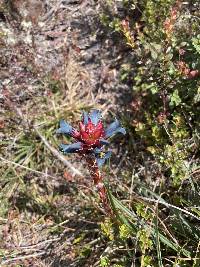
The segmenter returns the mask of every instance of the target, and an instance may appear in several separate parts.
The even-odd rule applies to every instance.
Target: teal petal
[[[70,145],[62,144],[60,146],[61,151],[65,154],[70,153],[74,153],[79,152],[82,148],[82,143],[80,142],[76,142],[78,143],[68,144]]]
[[[111,123],[105,131],[105,138],[108,138],[116,134],[116,133],[120,133],[119,132],[125,135],[126,134],[126,130],[122,127],[121,126],[120,122],[116,119],[113,123]]]
[[[109,145],[109,141],[108,141],[104,139],[100,139],[100,141],[99,139],[100,145]]]
[[[95,125],[97,125],[99,121],[101,118],[101,112],[98,110],[93,110],[89,116],[89,118],[90,118],[92,123]]]
[[[101,156],[100,155],[102,154],[96,154],[96,160],[98,167],[100,167],[105,163],[107,159],[109,159],[112,153],[113,152],[109,151],[105,153],[101,152],[104,154]]]
[[[61,120],[60,123],[60,128],[55,132],[59,134],[64,134],[71,135],[73,130],[73,127],[67,123],[63,120]]]
[[[82,112],[83,124],[86,125],[88,124],[88,118],[89,120],[88,113],[84,111]]]

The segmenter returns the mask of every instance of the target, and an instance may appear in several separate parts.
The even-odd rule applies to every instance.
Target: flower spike
[[[57,131],[57,133],[64,134],[71,136],[78,142],[73,144],[67,145],[65,144],[61,145],[61,148],[64,153],[72,153],[89,154],[95,156],[98,164],[98,166],[102,166],[111,154],[112,153],[105,153],[105,155],[102,159],[98,154],[96,149],[101,149],[105,146],[109,146],[109,142],[107,139],[120,132],[120,133],[125,134],[126,132],[117,119],[107,127],[105,131],[103,123],[101,119],[101,111],[93,109],[89,114],[83,110],[82,117],[82,121],[79,122],[79,132],[69,124],[63,120],[60,121],[60,127]]]
[[[71,153],[76,153],[80,154],[84,156],[88,164],[89,170],[93,179],[95,185],[98,191],[106,211],[111,215],[111,208],[110,208],[106,192],[106,189],[103,183],[103,177],[101,176],[99,168],[109,159],[111,155],[111,151],[104,151],[105,145],[106,147],[109,145],[109,141],[107,139],[111,137],[117,133],[125,134],[126,132],[117,119],[112,123],[105,130],[102,120],[101,112],[95,109],[88,113],[84,111],[82,113],[82,119],[79,123],[79,131],[74,128],[69,124],[63,120],[60,121],[60,127],[57,131],[57,133],[67,135],[72,137],[77,141],[72,144],[61,144],[60,148],[64,154]]]

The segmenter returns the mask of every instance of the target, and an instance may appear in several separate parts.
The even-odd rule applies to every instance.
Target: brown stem
[[[111,210],[107,196],[106,189],[103,183],[103,178],[98,167],[97,163],[95,158],[88,156],[86,159],[89,169],[91,176],[97,189],[101,200],[103,204],[105,210],[107,214],[112,215],[112,210]]]

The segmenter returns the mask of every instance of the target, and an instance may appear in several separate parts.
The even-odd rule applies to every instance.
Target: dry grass
[[[78,62],[75,53],[68,49],[60,51],[63,62],[50,72],[41,73],[41,69],[34,64],[30,66],[30,70],[23,70],[22,65],[26,65],[30,58],[37,59],[36,50],[33,49],[20,53],[27,46],[19,41],[14,33],[13,37],[17,39],[14,46],[5,41],[2,52],[11,50],[16,59],[14,63],[8,53],[4,54],[6,61],[4,72],[9,71],[13,76],[4,77],[2,92],[1,115],[1,178],[0,184],[1,190],[0,196],[1,200],[1,221],[0,225],[1,231],[1,266],[17,266],[17,264],[24,266],[69,266],[78,255],[73,248],[73,240],[84,232],[88,233],[97,227],[96,222],[90,222],[88,218],[93,215],[85,216],[93,211],[93,207],[89,207],[87,212],[84,206],[89,201],[87,193],[91,184],[86,178],[87,174],[79,161],[62,156],[58,150],[58,141],[55,131],[61,118],[74,122],[79,118],[82,109],[89,109],[97,104],[97,98],[92,94],[88,73]],[[84,187],[78,188],[77,183],[84,185]],[[67,44],[63,42],[63,47]],[[16,70],[21,76],[17,75]]]

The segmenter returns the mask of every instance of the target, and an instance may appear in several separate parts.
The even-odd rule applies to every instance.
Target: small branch
[[[42,245],[49,243],[52,243],[61,239],[60,238],[59,236],[58,238],[50,239],[39,242],[39,243],[27,246],[21,246],[18,248],[23,249],[24,249],[24,250],[37,248]]]
[[[42,21],[43,22],[49,19],[50,19],[51,16],[56,12],[57,12],[57,11],[62,3],[64,1],[62,0],[58,2],[57,5],[53,6],[49,11],[48,13],[43,16]]]
[[[2,265],[0,266],[2,266],[11,262],[15,261],[22,260],[30,258],[38,257],[43,255],[46,253],[44,252],[39,252],[41,253],[37,253],[29,255],[21,256],[5,260],[1,262]]]
[[[117,174],[121,169],[121,167],[126,158],[126,157],[128,153],[127,150],[123,155],[115,171],[113,171],[114,175],[118,175]]]

